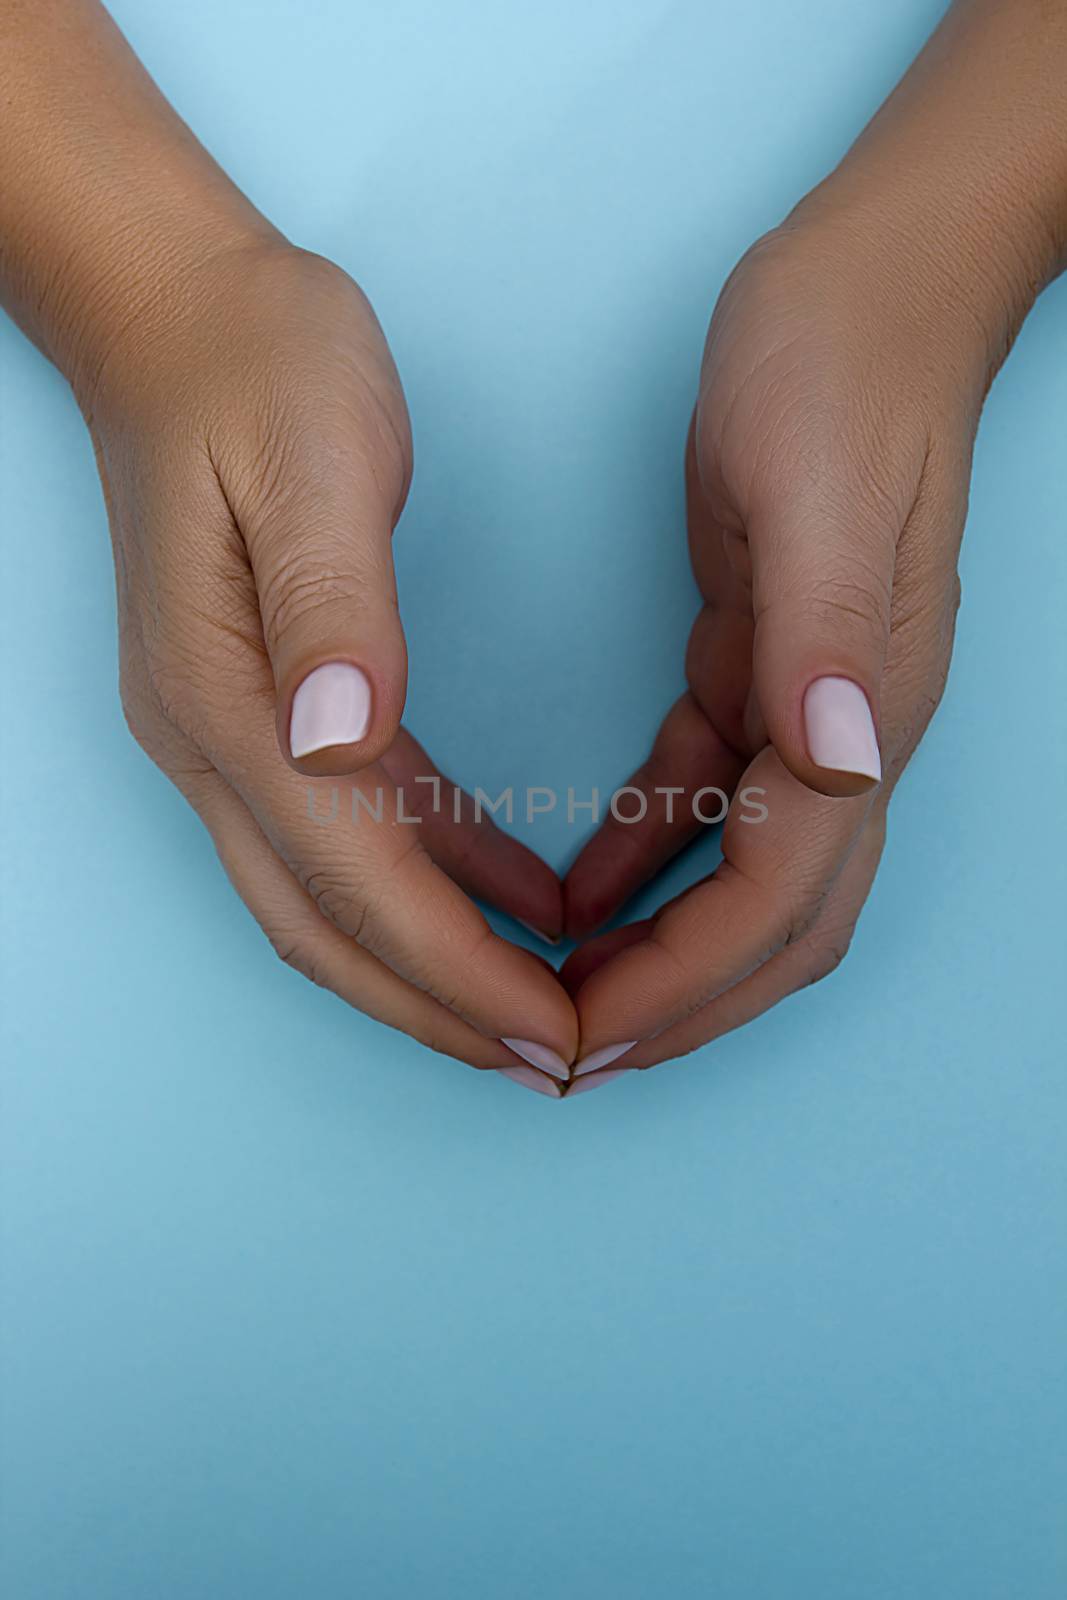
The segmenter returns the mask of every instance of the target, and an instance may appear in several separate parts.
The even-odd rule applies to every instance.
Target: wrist
[[[164,219],[151,211],[125,219],[112,244],[73,264],[62,284],[41,299],[41,342],[47,354],[68,379],[81,409],[90,421],[106,372],[110,386],[121,386],[152,361],[167,337],[197,316],[213,277],[224,267],[262,250],[286,245],[283,236],[253,210],[230,213],[209,207],[189,207],[180,217]]]
[[[788,226],[811,221],[849,239],[875,283],[902,282],[920,320],[931,313],[938,326],[957,331],[963,346],[978,359],[986,388],[1038,294],[1064,267],[1067,256],[1067,106],[1061,91],[1067,64],[1067,0],[957,0],[914,64],[835,171],[795,209]]]
[[[1020,205],[1013,216],[989,204],[978,216],[961,198],[955,183],[914,185],[899,173],[883,184],[865,179],[857,184],[837,173],[803,199],[786,220],[784,228],[815,235],[831,261],[847,262],[847,270],[893,321],[901,346],[929,350],[950,345],[961,365],[960,376],[976,389],[979,404],[1040,292],[1056,274],[1053,239],[1041,218]]]
[[[94,388],[98,371],[112,360],[113,352],[178,314],[202,264],[251,240],[278,237],[200,145],[155,88],[98,0],[35,0],[33,5],[0,2],[0,97],[4,105],[4,138],[0,156],[0,300],[30,337],[67,375],[80,399]]]

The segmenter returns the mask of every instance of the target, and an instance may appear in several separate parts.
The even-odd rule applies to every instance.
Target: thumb
[[[754,720],[761,720],[781,760],[799,780],[815,791],[832,796],[857,796],[880,782],[882,769],[879,739],[880,688],[888,644],[896,544],[908,509],[846,471],[819,473],[813,483],[810,463],[797,463],[797,469],[758,494],[745,517],[755,625],[753,656]]]
[[[379,758],[391,746],[399,727],[406,691],[406,648],[398,612],[390,538],[406,492],[406,475],[371,463],[361,443],[306,439],[273,473],[269,495],[251,504],[239,519],[256,582],[264,637],[276,683],[277,733],[283,756],[301,772],[318,777],[356,772]]]

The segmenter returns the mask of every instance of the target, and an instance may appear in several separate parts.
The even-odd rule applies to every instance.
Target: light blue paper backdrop
[[[979,438],[955,665],[946,700],[894,803],[886,858],[850,958],[836,977],[686,1063],[559,1106],[426,1053],[283,970],[227,885],[197,819],[127,737],[117,703],[113,593],[104,514],[87,437],[64,384],[10,325],[0,327],[4,829],[0,1589],[13,1600],[334,1600],[1058,1600],[1065,1588],[1067,1293],[1063,1014],[1064,610],[1067,593],[1067,284],[1044,296],[995,388]],[[682,643],[696,604],[682,538],[680,453],[708,311],[736,256],[836,160],[937,20],[933,0],[703,2],[122,0],[117,15],[158,80],[215,153],[280,227],[353,271],[374,299],[405,379],[417,436],[416,486],[396,544],[412,661],[411,725],[462,781],[612,788],[640,757],[681,676]],[[519,831],[561,867],[583,834],[556,816]]]

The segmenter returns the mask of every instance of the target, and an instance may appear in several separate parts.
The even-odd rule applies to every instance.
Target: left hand
[[[950,285],[951,264],[903,251],[891,217],[885,233],[819,205],[756,244],[729,279],[712,320],[686,456],[689,543],[703,605],[688,642],[687,691],[667,713],[648,760],[628,782],[647,799],[647,813],[636,823],[609,818],[583,851],[565,881],[566,932],[579,939],[598,927],[700,829],[691,799],[705,785],[732,795],[718,870],[647,920],[608,932],[574,953],[563,972],[579,1013],[582,1043],[577,1071],[651,1066],[695,1049],[833,970],[846,950],[882,852],[889,797],[943,694],[959,594],[956,561],[965,515],[972,444],[984,394],[1011,332],[983,328]],[[621,807],[632,816],[640,803],[630,795]]]

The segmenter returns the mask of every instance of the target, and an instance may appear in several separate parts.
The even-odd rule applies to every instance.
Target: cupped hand
[[[411,441],[402,391],[380,327],[358,287],[333,264],[268,238],[217,252],[123,334],[79,396],[93,435],[112,530],[117,574],[123,704],[135,737],[200,812],[235,886],[286,961],[374,1017],[474,1066],[507,1069],[550,1094],[574,1057],[578,1031],[573,1006],[546,963],[496,936],[463,888],[552,937],[561,930],[560,884],[546,865],[475,812],[400,726],[407,668],[391,558],[391,534],[404,502],[411,469]]]
[[[582,852],[565,881],[566,932],[577,939],[592,933],[717,813],[716,789],[731,797],[718,870],[649,919],[603,934],[575,952],[563,970],[582,1025],[578,1072],[651,1066],[699,1047],[833,970],[846,949],[882,852],[889,798],[943,693],[958,601],[957,556],[965,515],[971,452],[982,399],[1010,334],[982,328],[941,259],[892,234],[892,216],[857,218],[816,201],[751,250],[730,277],[712,319],[686,455],[689,543],[702,603],[686,651],[687,692],[673,705],[618,811],[636,822],[611,817]]]

